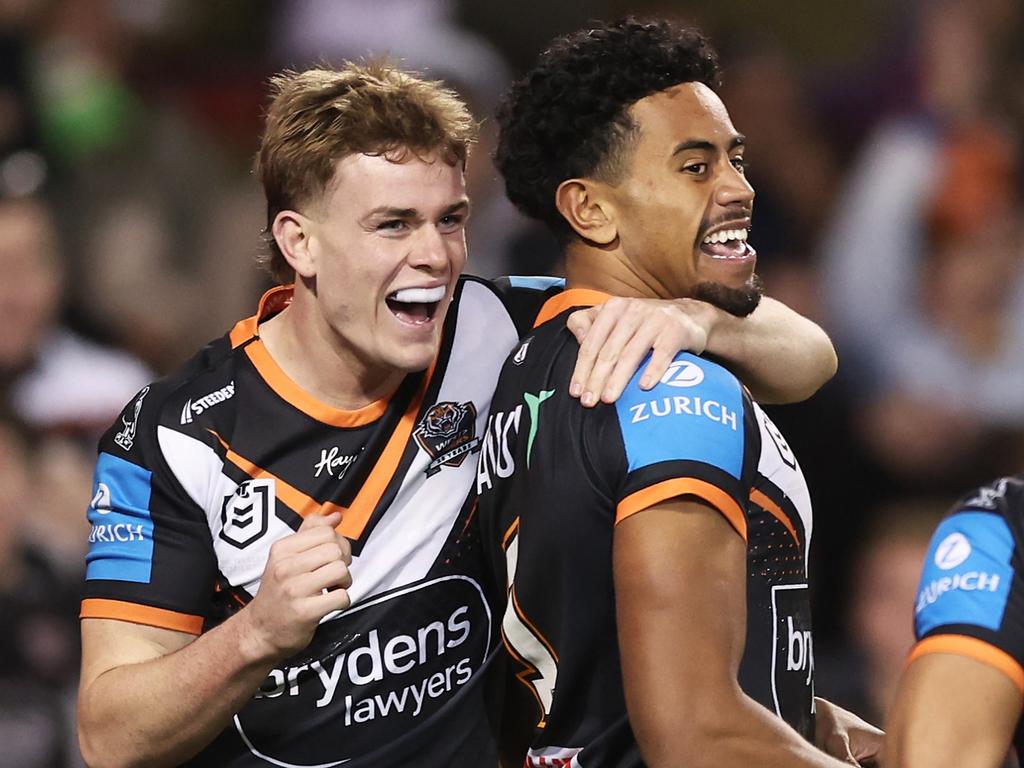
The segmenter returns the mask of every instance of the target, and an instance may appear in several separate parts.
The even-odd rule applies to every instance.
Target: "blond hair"
[[[333,177],[337,161],[354,153],[383,155],[399,163],[409,151],[421,156],[438,152],[445,162],[464,165],[477,128],[468,109],[456,93],[438,81],[427,81],[382,61],[359,64],[348,62],[338,69],[322,67],[299,72],[285,71],[270,80],[272,100],[267,111],[264,130],[255,170],[263,185],[267,203],[266,251],[258,261],[278,282],[288,282],[295,277],[270,232],[279,211],[300,208],[319,200]]]

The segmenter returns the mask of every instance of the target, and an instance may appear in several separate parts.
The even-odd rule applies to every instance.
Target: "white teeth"
[[[713,233],[704,238],[703,242],[709,244],[723,243],[734,240],[746,241],[748,232],[746,228],[739,229],[721,230]]]
[[[388,298],[394,301],[402,303],[435,303],[441,301],[446,293],[446,286],[438,286],[433,288],[411,288],[401,289],[391,294]]]

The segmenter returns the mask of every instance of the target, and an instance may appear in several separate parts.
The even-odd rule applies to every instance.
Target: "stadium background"
[[[503,88],[556,33],[629,12],[694,20],[711,34],[725,63],[723,95],[738,129],[746,133],[757,199],[752,237],[768,292],[818,321],[834,336],[841,373],[808,403],[772,410],[804,465],[818,512],[813,544],[818,691],[879,722],[910,641],[915,580],[929,530],[953,497],[970,486],[1024,467],[1024,213],[1020,160],[1024,142],[1024,6],[1017,0],[871,0],[833,5],[803,0],[693,0],[681,2],[434,0],[2,0],[0,12],[0,766],[74,766],[73,706],[77,669],[77,598],[88,529],[85,519],[95,438],[139,387],[250,312],[267,281],[252,268],[264,215],[260,190],[250,174],[267,76],[279,68],[390,50],[407,64],[452,82],[485,122],[471,170],[470,270],[485,275],[558,271],[557,254],[547,237],[509,208],[487,156],[494,137],[490,113]]]

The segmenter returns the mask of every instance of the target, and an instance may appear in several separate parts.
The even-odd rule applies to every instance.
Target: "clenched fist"
[[[346,608],[351,604],[347,589],[352,584],[348,565],[351,561],[351,548],[347,539],[335,530],[341,519],[339,511],[327,515],[313,514],[307,517],[296,532],[277,541],[272,545],[258,593],[242,614],[247,614],[253,635],[252,639],[261,644],[263,654],[271,658],[285,658],[305,648],[309,643],[321,619],[329,613]]]

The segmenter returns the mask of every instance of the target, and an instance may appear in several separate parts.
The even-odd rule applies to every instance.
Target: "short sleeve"
[[[209,613],[216,580],[216,566],[205,515],[186,495],[161,458],[155,434],[159,405],[146,388],[139,394],[101,441],[87,514],[90,525],[81,618],[109,618],[199,634]]]
[[[1002,515],[987,511],[963,510],[949,516],[938,527],[931,541],[925,561],[914,608],[915,634],[919,641],[911,655],[912,659],[931,652],[954,653],[968,656],[1005,671],[1024,691],[1024,608],[1016,575],[1019,558],[1012,530]]]
[[[719,510],[742,536],[746,535],[744,507],[750,482],[750,472],[759,442],[752,427],[749,399],[737,379],[723,367],[711,361],[686,353],[679,353],[657,386],[647,392],[639,388],[640,368],[615,406],[627,468],[626,480],[618,500],[617,521],[665,500],[679,496],[696,496]]]

